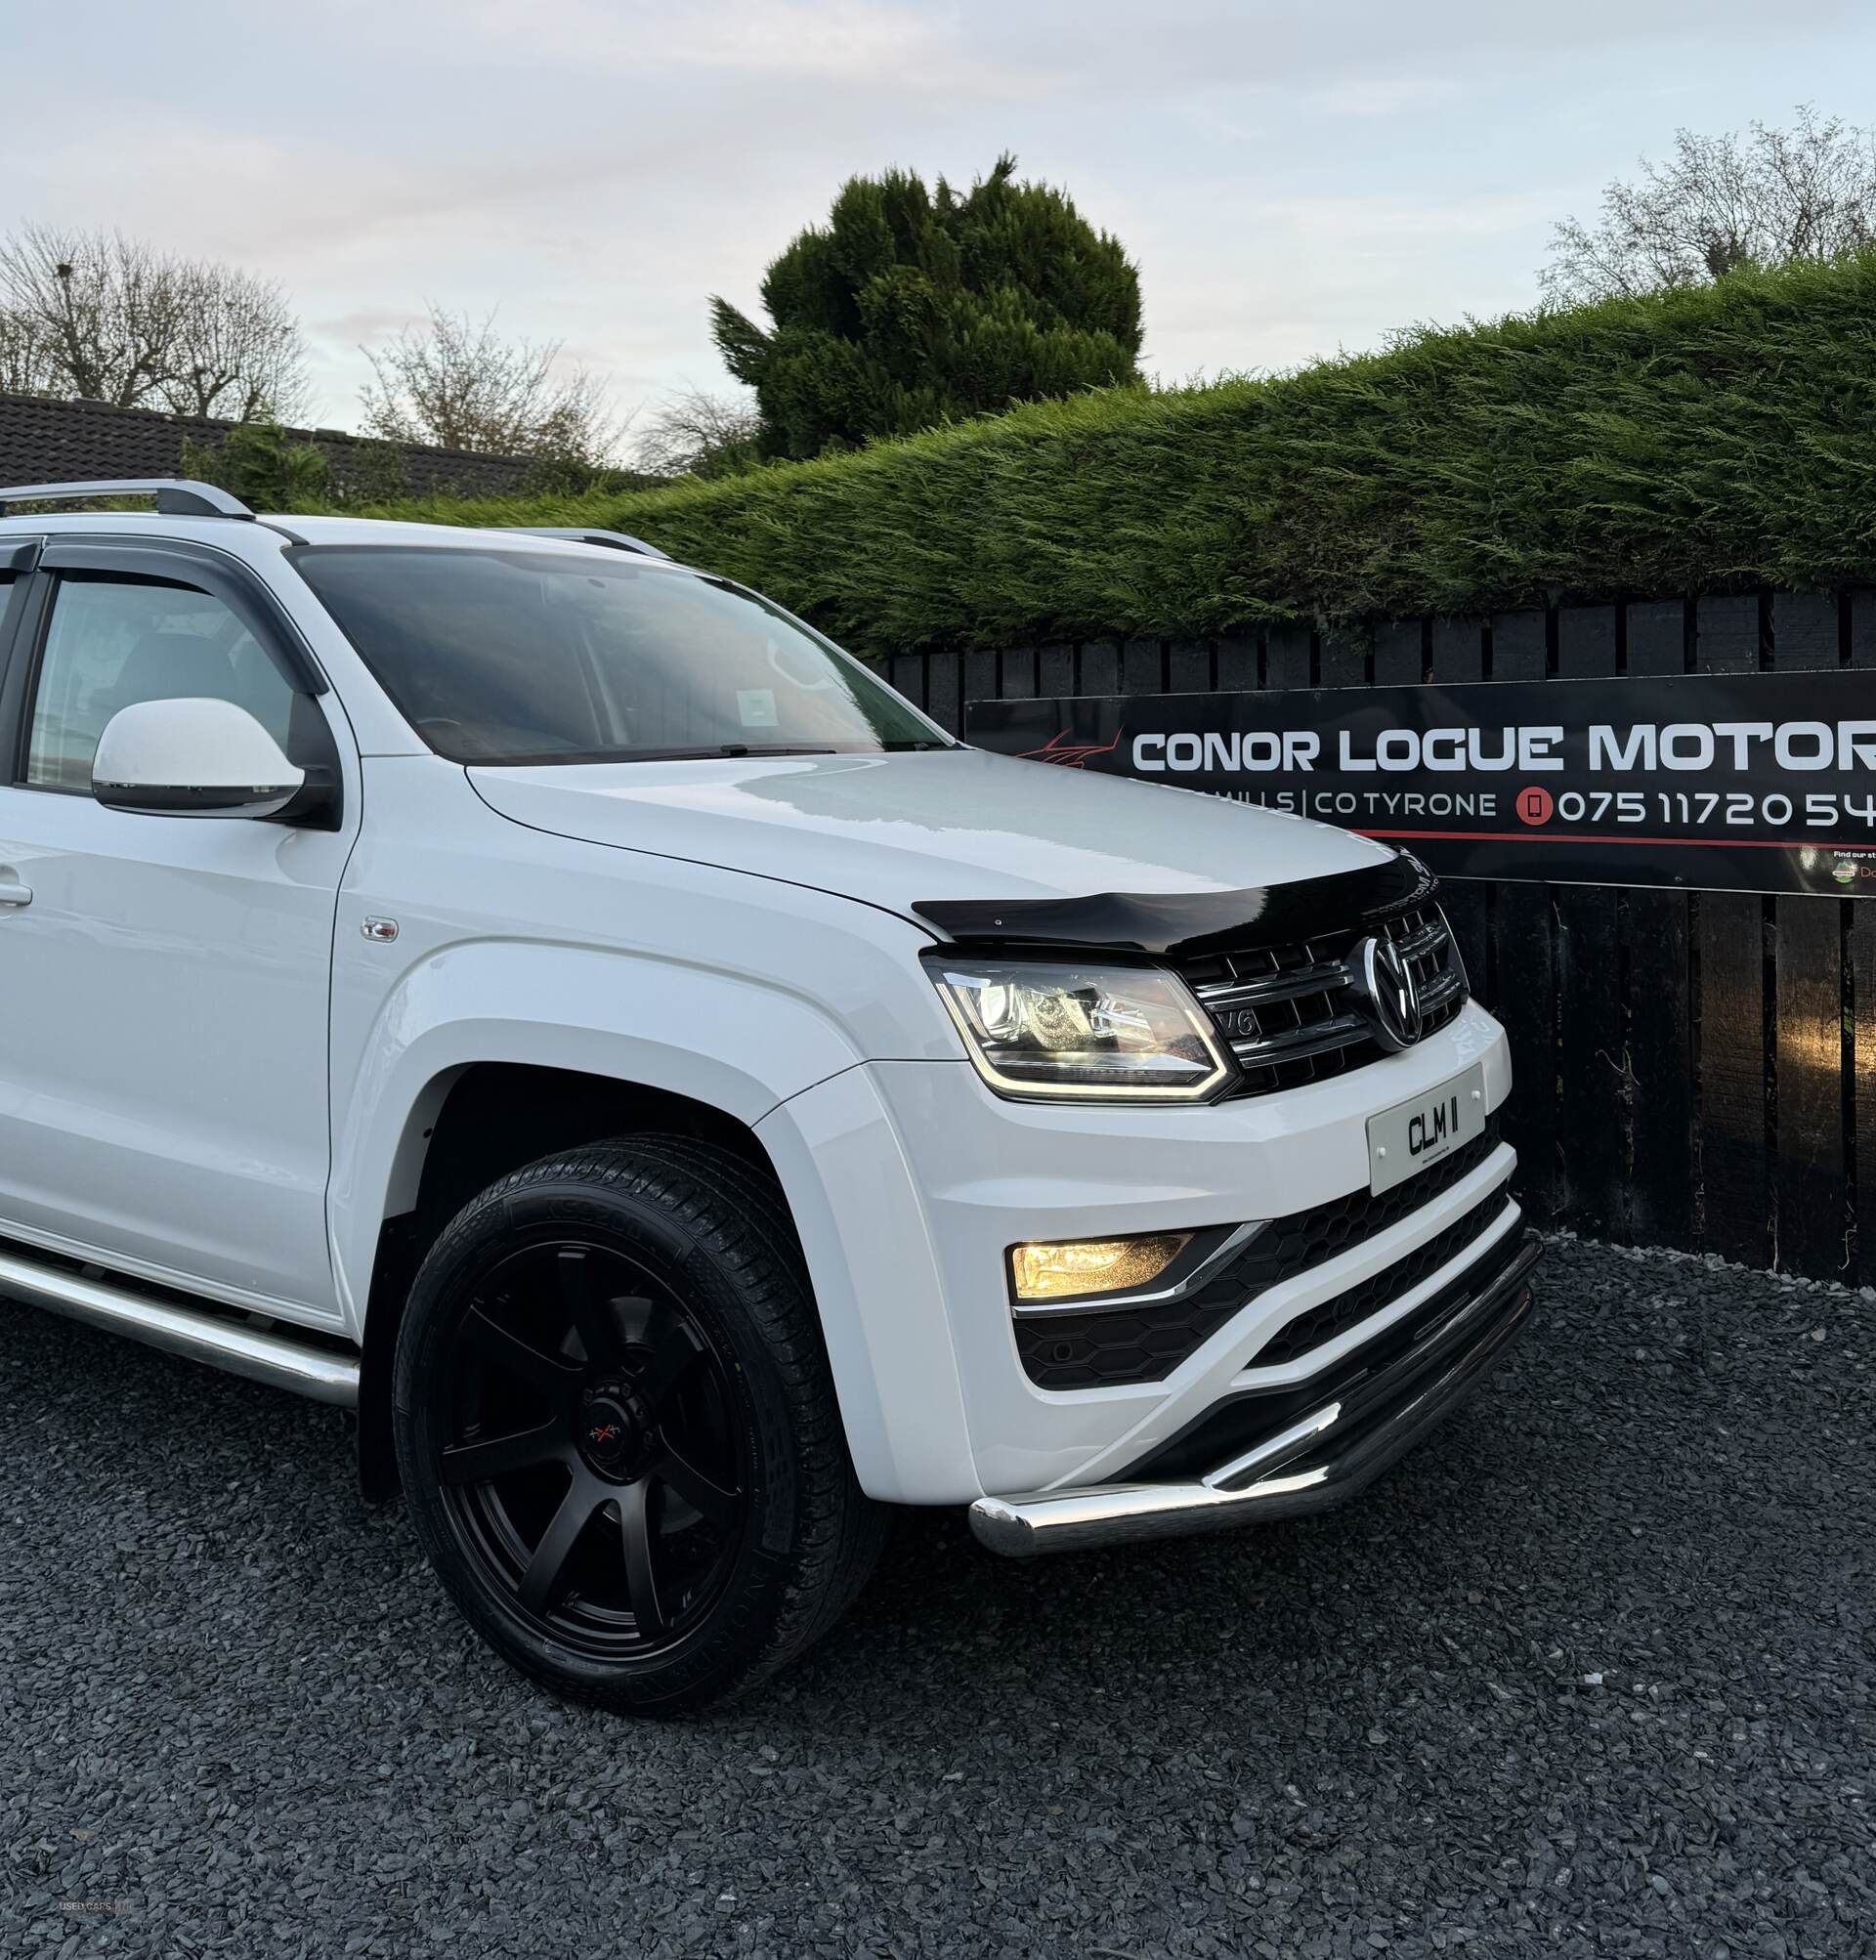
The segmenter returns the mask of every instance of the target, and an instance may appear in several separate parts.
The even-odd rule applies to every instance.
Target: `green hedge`
[[[1129,388],[1035,405],[839,457],[621,497],[388,506],[380,514],[472,522],[587,523],[638,533],[681,558],[765,589],[857,650],[1010,645],[1110,633],[1196,635],[1270,618],[1311,618],[1327,625],[1628,592],[1666,595],[1752,582],[1812,588],[1876,578],[1876,253],[1842,266],[1731,277],[1717,286],[1405,337],[1388,353],[1328,362],[1277,380],[1235,380],[1168,392]]]

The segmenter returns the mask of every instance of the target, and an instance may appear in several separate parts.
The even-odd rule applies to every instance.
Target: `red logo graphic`
[[[589,1440],[595,1445],[616,1440],[620,1432],[618,1424],[605,1423],[591,1427],[589,1430]]]
[[[1106,746],[1081,745],[1070,742],[1067,731],[1060,731],[1041,749],[1023,752],[1020,759],[1034,759],[1069,767],[1083,767],[1091,757],[1113,752],[1119,746],[1124,736],[1124,731]]]
[[[1531,786],[1520,789],[1514,798],[1516,814],[1526,825],[1536,827],[1548,823],[1554,814],[1555,804],[1552,795],[1541,787]]]

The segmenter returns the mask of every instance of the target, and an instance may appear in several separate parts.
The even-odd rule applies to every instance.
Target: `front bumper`
[[[1022,1240],[1104,1237],[1284,1219],[1368,1189],[1368,1117],[1481,1066],[1489,1115],[1511,1089],[1506,1038],[1488,1014],[1471,1002],[1454,1022],[1408,1051],[1296,1090],[1201,1107],[1028,1105],[993,1097],[967,1062],[879,1061],[844,1071],[778,1106],[755,1127],[787,1193],[806,1256],[856,1472],[867,1495],[888,1503],[965,1506],[986,1495],[1040,1493],[1199,1474],[1238,1453],[1224,1446],[1198,1464],[1158,1464],[1159,1454],[1220,1407],[1252,1394],[1281,1394],[1407,1318],[1518,1227],[1518,1209],[1508,1196],[1480,1238],[1432,1270],[1404,1265],[1504,1189],[1515,1160],[1509,1145],[1394,1221],[1261,1290],[1158,1377],[1056,1389],[1030,1378],[1008,1298],[1007,1247]],[[1309,1351],[1287,1358],[1269,1343],[1288,1327],[1379,1286],[1373,1312]]]
[[[968,1510],[973,1533],[989,1550],[1013,1557],[1203,1532],[1323,1512],[1354,1496],[1421,1440],[1470,1394],[1519,1332],[1531,1309],[1529,1274],[1539,1257],[1539,1245],[1527,1234],[1494,1275],[1414,1330],[1410,1343],[1370,1370],[1343,1365],[1324,1370],[1324,1397],[1317,1405],[1195,1480],[1118,1483],[1018,1496],[979,1498]]]

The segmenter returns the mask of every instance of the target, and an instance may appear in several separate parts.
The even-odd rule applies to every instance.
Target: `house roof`
[[[177,416],[91,401],[64,401],[0,392],[0,483],[67,482],[179,474],[185,437],[202,448],[216,448],[236,424],[209,417]],[[449,491],[470,495],[502,495],[519,490],[531,467],[530,459],[400,445],[403,484],[387,484],[383,493],[421,495]],[[387,446],[337,430],[287,430],[289,439],[320,448],[341,475],[384,476]]]

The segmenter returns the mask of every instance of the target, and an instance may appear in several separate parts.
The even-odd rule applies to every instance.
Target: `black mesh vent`
[[[1435,1199],[1483,1164],[1499,1144],[1499,1124],[1494,1116],[1483,1134],[1434,1166],[1377,1198],[1363,1187],[1324,1204],[1271,1222],[1212,1281],[1186,1298],[1157,1306],[1018,1317],[1014,1324],[1019,1354],[1030,1380],[1052,1390],[1162,1380],[1238,1311],[1269,1288],[1326,1262]]]
[[[1501,1186],[1436,1236],[1380,1273],[1296,1316],[1245,1360],[1245,1366],[1276,1367],[1323,1346],[1424,1280],[1482,1233],[1504,1209],[1506,1194]]]

